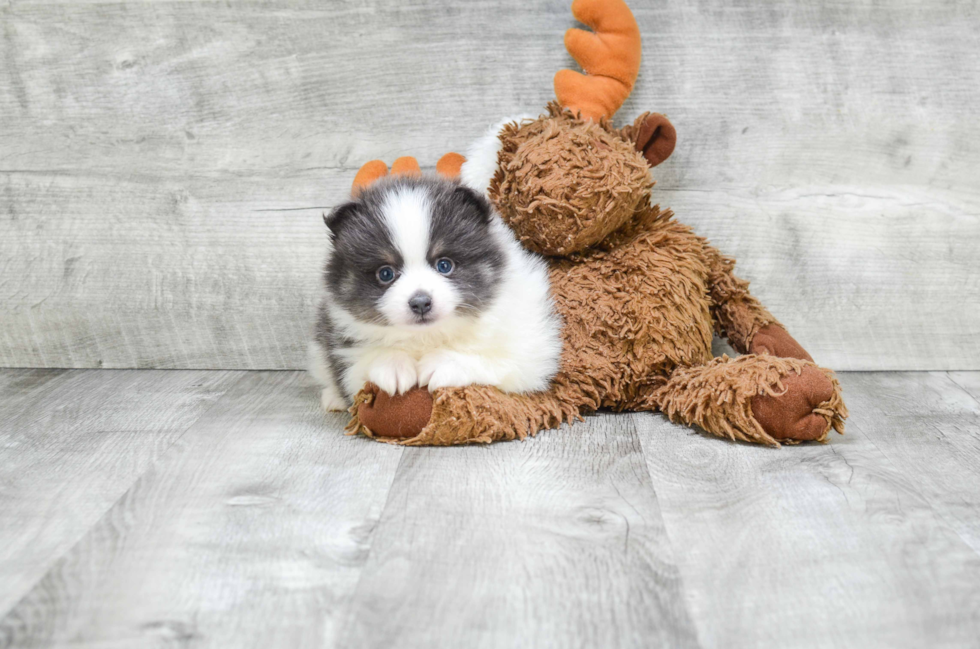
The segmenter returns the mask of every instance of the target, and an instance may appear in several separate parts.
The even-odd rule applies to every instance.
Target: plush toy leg
[[[726,356],[716,358],[704,365],[676,369],[665,384],[651,394],[645,406],[659,408],[673,421],[696,425],[714,435],[775,446],[779,444],[813,440],[824,442],[831,427],[842,434],[847,411],[842,399],[840,385],[831,371],[804,360],[750,354],[733,359]]]
[[[563,422],[570,422],[579,416],[578,409],[558,396],[555,391],[526,394],[506,394],[487,386],[472,386],[437,390],[431,394],[425,389],[417,388],[400,397],[391,397],[370,383],[356,397],[351,411],[352,419],[347,429],[351,434],[361,433],[387,442],[408,445],[449,445],[469,443],[487,443],[499,440],[523,439],[543,429],[557,428]]]

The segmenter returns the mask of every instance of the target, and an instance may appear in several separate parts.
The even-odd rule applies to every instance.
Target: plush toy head
[[[587,74],[562,69],[555,77],[556,103],[549,104],[547,113],[536,120],[508,125],[499,136],[502,143],[497,170],[488,191],[502,216],[528,249],[547,255],[562,256],[580,251],[600,241],[632,219],[653,185],[648,169],[666,159],[673,150],[677,134],[663,115],[644,114],[632,125],[617,131],[608,121],[630,93],[640,67],[640,32],[628,7],[620,0],[575,0],[572,10],[577,19],[593,28],[593,32],[570,28],[565,37],[566,47]]]
[[[632,219],[641,203],[648,198],[653,183],[649,173],[650,161],[637,146],[634,135],[645,136],[650,153],[662,154],[669,135],[669,150],[673,149],[673,128],[662,115],[644,115],[633,125],[622,130],[615,129],[604,119],[597,121],[579,119],[568,110],[552,102],[547,114],[535,120],[506,126],[500,136],[502,144],[497,171],[490,184],[489,195],[503,218],[527,248],[545,255],[564,256],[584,249],[602,240]],[[647,127],[648,122],[659,122],[659,130]]]

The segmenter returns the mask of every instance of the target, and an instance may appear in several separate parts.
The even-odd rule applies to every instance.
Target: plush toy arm
[[[795,341],[775,318],[748,290],[749,283],[737,277],[734,273],[735,260],[725,256],[712,246],[705,244],[704,250],[709,272],[709,284],[712,303],[711,310],[716,332],[726,338],[739,353],[766,353],[777,356],[812,361],[812,357]]]
[[[579,417],[579,409],[560,389],[555,387],[545,392],[518,394],[504,393],[493,387],[480,385],[438,389],[431,393],[423,388],[416,388],[402,395],[391,396],[369,383],[355,398],[354,405],[350,410],[352,418],[346,429],[351,433],[361,433],[387,442],[408,445],[435,445],[440,446],[471,443],[487,443],[500,440],[522,439],[544,429],[556,428]]]

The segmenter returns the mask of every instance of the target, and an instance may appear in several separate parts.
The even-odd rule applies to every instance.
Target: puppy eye
[[[377,270],[376,275],[378,280],[383,284],[387,284],[393,281],[395,277],[395,271],[393,267],[389,266],[382,266]]]
[[[450,274],[453,270],[455,266],[453,260],[446,258],[442,258],[436,261],[435,267],[438,272],[444,275]]]

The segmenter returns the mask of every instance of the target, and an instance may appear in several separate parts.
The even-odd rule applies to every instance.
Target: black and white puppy
[[[323,386],[322,401],[325,410],[346,409],[353,395],[369,380],[390,394],[402,393],[417,385],[432,389],[477,384],[491,385],[508,392],[544,390],[558,368],[561,346],[559,321],[554,312],[544,260],[523,249],[484,196],[458,183],[444,179],[397,176],[383,179],[364,190],[357,198],[334,209],[324,218],[329,231],[328,255],[323,276],[324,285],[311,352],[310,371]]]

